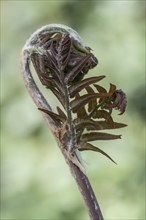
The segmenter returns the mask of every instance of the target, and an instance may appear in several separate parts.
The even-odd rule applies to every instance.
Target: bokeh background
[[[89,178],[92,184],[106,220],[142,220],[146,219],[145,212],[145,197],[144,162],[145,158],[144,153],[145,135],[144,137],[145,117],[145,55],[144,46],[145,40],[144,36],[145,28],[145,1],[141,0],[135,1],[130,0],[112,1],[71,1],[17,0],[3,0],[1,3],[1,129],[1,220],[61,220],[74,219],[85,220],[89,219],[82,200],[81,196],[75,183],[51,133],[30,97],[24,85],[20,71],[20,52],[27,38],[37,29],[44,25],[51,23],[62,23],[70,26],[79,32],[85,43],[92,48],[99,61],[99,65],[87,75],[101,75],[105,74],[107,76],[101,84],[108,87],[110,82],[116,85],[127,93],[128,99],[128,103],[127,112],[122,116],[114,115],[118,121],[128,124],[128,127],[122,129],[117,131],[118,134],[122,134],[122,140],[95,143],[109,153],[118,164],[117,166],[107,159],[98,154],[91,152],[83,153],[83,158]],[[54,104],[54,100],[52,94],[47,90],[47,97],[50,103]]]

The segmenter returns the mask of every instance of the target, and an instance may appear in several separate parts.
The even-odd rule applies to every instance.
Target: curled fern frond
[[[63,108],[57,107],[57,112],[52,112],[45,109],[39,109],[49,115],[58,125],[62,130],[62,139],[70,143],[70,149],[67,149],[71,154],[76,156],[80,162],[78,156],[78,151],[89,150],[96,151],[104,155],[113,161],[106,153],[87,142],[98,140],[112,140],[121,138],[121,135],[117,135],[101,132],[101,130],[122,128],[126,126],[125,124],[114,122],[112,115],[113,109],[118,109],[122,115],[126,109],[127,99],[125,93],[121,90],[117,90],[115,85],[111,84],[108,92],[105,88],[98,84],[105,76],[99,76],[84,78],[88,71],[93,68],[98,64],[98,60],[92,53],[90,48],[85,46],[79,36],[74,30],[62,25],[49,26],[47,30],[46,29],[39,32],[37,40],[28,43],[34,46],[30,53],[31,60],[39,78],[43,85],[50,89],[60,102]]]

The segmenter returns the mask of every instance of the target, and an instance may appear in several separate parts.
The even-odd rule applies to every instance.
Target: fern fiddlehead
[[[84,45],[79,35],[72,29],[64,25],[53,24],[45,26],[34,33],[26,43],[23,49],[23,52],[27,53],[42,84],[52,91],[52,92],[57,98],[62,106],[56,106],[56,112],[52,111],[51,107],[45,108],[40,107],[39,109],[48,115],[57,126],[59,131],[59,139],[64,142],[65,149],[63,149],[69,160],[73,163],[83,172],[85,172],[80,157],[79,151],[90,150],[98,152],[107,157],[114,162],[112,158],[99,148],[88,142],[98,140],[112,140],[120,138],[122,136],[103,132],[101,130],[122,128],[126,126],[125,124],[114,122],[112,115],[112,109],[118,109],[122,115],[125,110],[127,102],[126,96],[122,90],[117,90],[115,85],[111,84],[108,91],[97,83],[101,80],[105,78],[105,76],[97,76],[83,79],[87,72],[98,64],[98,60],[92,53],[90,48]]]
[[[77,155],[79,155],[78,150],[82,151],[85,150],[93,150],[101,153],[109,158],[113,161],[107,154],[100,149],[88,143],[89,141],[100,140],[108,140],[117,139],[121,137],[120,135],[115,135],[101,132],[99,130],[120,128],[126,126],[123,124],[114,122],[111,115],[112,109],[116,107],[120,109],[122,114],[124,112],[126,105],[126,95],[120,90],[116,90],[116,85],[110,84],[110,90],[108,91],[96,83],[101,80],[106,76],[99,76],[83,79],[90,69],[96,66],[98,62],[94,55],[91,53],[91,49],[83,45],[82,41],[77,33],[68,27],[60,25],[52,26],[50,25],[47,30],[40,30],[37,35],[37,39],[33,40],[33,36],[29,43],[29,47],[31,44],[30,57],[36,71],[43,85],[44,85],[53,92],[63,106],[65,112],[57,106],[57,113],[54,113],[45,109],[40,109],[48,114],[57,122],[60,127],[64,129],[64,137],[65,142],[69,142],[70,149],[67,149],[69,158],[74,158],[78,167],[81,162]],[[81,90],[86,90],[86,94],[80,95]],[[89,132],[84,133],[85,128]],[[84,106],[87,105],[88,109]],[[66,127],[63,126],[64,123]]]

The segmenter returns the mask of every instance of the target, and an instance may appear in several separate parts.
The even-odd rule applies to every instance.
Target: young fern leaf
[[[60,40],[59,44],[57,57],[59,62],[58,62],[60,66],[61,71],[64,71],[65,67],[67,66],[69,57],[71,52],[72,42],[70,39],[69,34],[64,34]]]
[[[39,110],[47,114],[59,125],[62,123],[66,122],[65,121],[64,117],[62,117],[62,116],[47,110],[47,109],[38,108]]]
[[[74,80],[80,73],[81,72],[83,71],[83,68],[90,59],[91,58],[91,54],[87,54],[87,55],[83,57],[78,61],[76,65],[71,71],[65,78],[65,80],[66,84],[71,84],[69,83],[74,81]]]
[[[112,140],[121,138],[121,135],[116,135],[107,133],[97,132],[93,132],[89,133],[86,133],[81,136],[81,141],[85,141],[84,142],[88,141],[103,140]]]
[[[104,98],[109,96],[109,94],[107,93],[96,93],[92,94],[86,94],[79,97],[79,98],[72,101],[71,102],[71,106],[72,110],[74,113],[78,111],[78,109],[83,107],[84,106],[88,103],[90,105],[89,103],[94,100],[98,98]]]
[[[99,130],[114,129],[123,128],[121,127],[125,127],[128,126],[122,123],[120,123],[114,122],[110,123],[104,120],[105,121],[99,120],[101,121],[94,121],[93,119],[83,120],[85,119],[81,120],[77,122],[76,123],[76,129],[79,130],[83,127],[87,129],[88,130]]]
[[[33,49],[30,53],[31,60],[39,78],[46,88],[50,89],[60,102],[64,110],[57,106],[57,113],[49,111],[45,109],[38,109],[47,114],[57,123],[61,130],[61,139],[68,143],[69,149],[66,149],[69,159],[79,167],[79,169],[83,170],[81,159],[80,161],[79,151],[88,150],[96,151],[107,157],[114,162],[107,154],[100,149],[95,147],[87,142],[98,140],[112,140],[121,138],[121,135],[109,134],[110,133],[95,132],[97,130],[113,129],[125,127],[125,124],[114,122],[112,118],[112,109],[119,109],[121,114],[125,111],[127,100],[126,95],[120,90],[116,90],[116,85],[110,84],[109,91],[97,83],[106,76],[96,76],[83,79],[90,69],[94,68],[98,62],[95,56],[91,53],[91,49],[83,45],[77,33],[73,33],[69,30],[61,28],[56,26],[56,28],[53,28],[38,35],[38,41],[35,42],[37,46],[36,50]],[[83,132],[86,128],[86,133]],[[94,132],[87,132],[93,130]],[[88,108],[85,108],[87,104]]]
[[[117,164],[109,155],[99,148],[94,146],[94,145],[91,144],[86,142],[81,142],[80,145],[79,150],[82,151],[89,150],[94,151],[100,153],[105,156],[109,159],[114,163]]]
[[[84,89],[86,89],[86,87],[103,79],[104,78],[106,77],[104,76],[99,76],[95,77],[91,77],[78,82],[73,84],[73,85],[69,87],[69,94],[72,99],[76,94],[77,93]]]

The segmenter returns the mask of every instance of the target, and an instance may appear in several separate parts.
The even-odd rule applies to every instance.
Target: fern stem
[[[66,156],[64,149],[68,148],[68,146],[64,146],[64,144],[67,145],[67,143],[62,143],[58,135],[59,131],[58,125],[46,114],[42,112],[43,116],[45,119],[50,129],[54,135],[63,154],[67,163],[69,166],[72,174],[75,179],[79,189],[82,195],[88,210],[89,215],[92,220],[103,220],[103,217],[98,203],[90,183],[86,175]],[[29,53],[24,49],[21,55],[21,69],[23,76],[24,81],[30,95],[38,108],[43,108],[47,109],[51,111],[51,108],[37,86],[31,74],[31,72],[29,66]],[[70,127],[72,135],[74,135],[72,125],[73,127],[72,121],[72,117],[70,112],[69,99],[67,99],[67,107],[69,111],[68,112],[68,119],[70,123]]]
[[[67,86],[65,84],[65,93],[66,107],[67,117],[68,121],[69,129],[71,144],[71,149],[69,149],[70,152],[74,152],[75,149],[77,149],[76,135],[74,126],[73,121],[73,119],[71,109],[69,97],[69,94]]]
[[[73,175],[75,179],[79,189],[82,195],[87,208],[89,213],[90,219],[95,220],[103,220],[103,217],[100,208],[93,190],[88,178],[78,167],[69,161],[69,164],[71,172]]]

